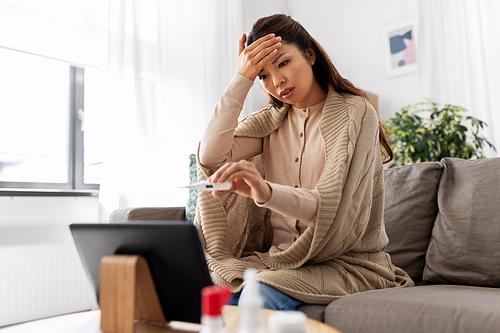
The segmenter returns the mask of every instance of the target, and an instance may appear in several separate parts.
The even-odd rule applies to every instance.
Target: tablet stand
[[[157,325],[166,325],[166,320],[163,313],[150,271],[147,261],[143,257],[136,255],[109,255],[102,258],[100,269],[100,284],[99,301],[101,312],[101,330],[106,333],[136,333],[138,324],[141,323],[153,322]]]

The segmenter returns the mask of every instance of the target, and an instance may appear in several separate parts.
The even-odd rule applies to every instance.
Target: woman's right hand
[[[253,81],[266,64],[275,57],[278,52],[278,48],[281,47],[281,37],[277,37],[273,34],[262,37],[247,47],[244,46],[247,38],[245,33],[243,34],[239,41],[238,72]]]
[[[217,183],[226,182],[231,182],[233,185],[231,189],[227,191],[212,191],[212,195],[215,197],[220,197],[230,192],[235,192],[238,194],[254,199],[257,203],[262,204],[266,203],[270,198],[272,194],[272,190],[268,183],[266,183],[253,163],[246,160],[241,160],[238,162],[228,162],[218,169],[212,176],[208,178],[209,182]]]

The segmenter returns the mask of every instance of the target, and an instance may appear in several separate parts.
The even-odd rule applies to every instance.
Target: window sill
[[[0,188],[0,196],[14,196],[37,197],[41,196],[46,197],[76,197],[74,196],[82,197],[86,196],[91,197],[97,197],[99,194],[99,190],[83,189],[85,190],[69,190],[47,189],[27,189],[5,188]]]

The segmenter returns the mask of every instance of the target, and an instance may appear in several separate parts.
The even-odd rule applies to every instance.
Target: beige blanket
[[[324,106],[320,128],[325,141],[325,153],[325,167],[316,187],[319,199],[317,214],[306,230],[294,243],[271,247],[272,233],[267,209],[257,207],[251,199],[231,193],[220,199],[212,197],[211,192],[200,192],[195,223],[198,227],[206,253],[208,266],[215,284],[230,286],[234,292],[241,290],[244,270],[251,266],[259,271],[258,280],[274,287],[304,302],[314,304],[327,304],[339,297],[369,290],[413,285],[412,279],[403,271],[391,264],[390,256],[383,251],[388,242],[383,219],[384,198],[383,171],[378,136],[378,118],[372,106],[360,97],[340,94],[330,89]],[[242,120],[235,132],[235,136],[265,137],[280,127],[288,107],[278,108],[268,105]],[[206,169],[198,163],[198,180],[205,180],[215,171]],[[252,159],[265,178],[265,170],[260,155]]]

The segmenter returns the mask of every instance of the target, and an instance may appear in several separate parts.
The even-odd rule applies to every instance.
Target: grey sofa
[[[390,253],[394,264],[406,270],[417,286],[407,288],[379,290],[347,296],[334,301],[328,305],[307,305],[299,308],[310,317],[324,322],[345,333],[354,332],[428,332],[500,332],[500,158],[469,160],[446,158],[439,162],[427,162],[385,170],[385,221],[389,242],[386,251]],[[184,207],[171,208],[134,208],[115,211],[110,217],[110,221],[143,220],[183,220],[185,216]]]

